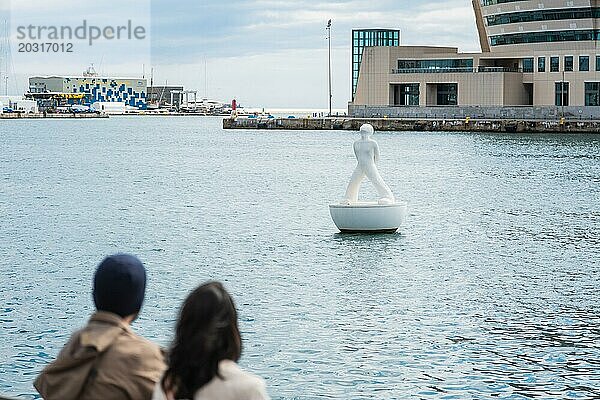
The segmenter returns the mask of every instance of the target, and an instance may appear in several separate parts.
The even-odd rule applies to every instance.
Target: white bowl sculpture
[[[344,199],[337,204],[333,204],[329,206],[332,219],[340,231],[344,233],[372,233],[395,232],[405,220],[407,212],[407,204],[403,202],[397,202],[393,194],[380,175],[376,165],[379,159],[379,148],[377,142],[371,138],[375,129],[369,124],[365,124],[360,127],[361,138],[353,143],[354,152],[358,162],[347,188]],[[362,202],[358,200],[360,186],[365,177],[369,179],[378,192],[379,200],[371,202]]]
[[[398,202],[394,204],[382,205],[375,202],[359,202],[357,203],[348,205],[340,204],[333,204],[329,206],[331,216],[338,229],[343,233],[391,233],[396,232],[406,219],[407,205],[405,202]]]

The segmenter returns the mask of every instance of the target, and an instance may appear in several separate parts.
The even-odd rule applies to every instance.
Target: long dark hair
[[[237,320],[237,314],[233,300],[220,282],[207,282],[191,292],[186,299],[181,309],[176,328],[175,338],[168,359],[168,368],[162,380],[162,386],[165,392],[172,391],[177,399],[192,399],[196,391],[218,375],[218,362],[225,359],[238,361],[241,354],[241,340]]]

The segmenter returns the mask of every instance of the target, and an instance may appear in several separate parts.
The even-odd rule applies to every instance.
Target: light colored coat
[[[135,334],[130,327],[118,315],[101,311],[92,315],[86,327],[74,333],[53,362],[47,366],[36,379],[34,386],[45,400],[94,399],[103,399],[124,400],[129,399],[142,400],[151,398],[153,389],[166,368],[162,351],[157,345]]]
[[[219,364],[219,373],[222,378],[216,376],[209,382],[198,390],[194,395],[193,400],[269,400],[264,381],[259,377],[242,370],[235,362],[228,360],[222,360]],[[151,400],[171,400],[172,397],[166,396],[159,382],[155,388],[154,394]]]

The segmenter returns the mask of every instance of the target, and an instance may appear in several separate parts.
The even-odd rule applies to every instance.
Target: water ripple
[[[382,151],[381,170],[389,185],[409,206],[407,225],[396,235],[337,235],[326,207],[342,195],[355,162],[351,153],[351,132],[222,131],[219,119],[190,119],[122,117],[98,121],[15,121],[0,126],[0,247],[3,256],[0,262],[0,393],[34,399],[32,381],[41,368],[55,356],[74,329],[83,325],[93,309],[90,288],[93,270],[102,255],[124,250],[138,254],[148,266],[148,290],[144,310],[133,328],[165,346],[169,343],[178,307],[190,288],[207,279],[220,279],[232,292],[238,305],[244,344],[242,365],[264,377],[273,399],[459,399],[600,398],[600,301],[598,295],[600,276],[600,173],[598,136],[448,134],[444,133],[382,133],[377,135]],[[368,184],[360,194],[370,196]]]

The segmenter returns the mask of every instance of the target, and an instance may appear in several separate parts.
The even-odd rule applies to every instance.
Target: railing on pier
[[[520,68],[506,67],[480,66],[475,68],[468,67],[446,68],[414,68],[392,69],[392,74],[426,73],[497,73],[514,72],[518,73],[524,71]]]

